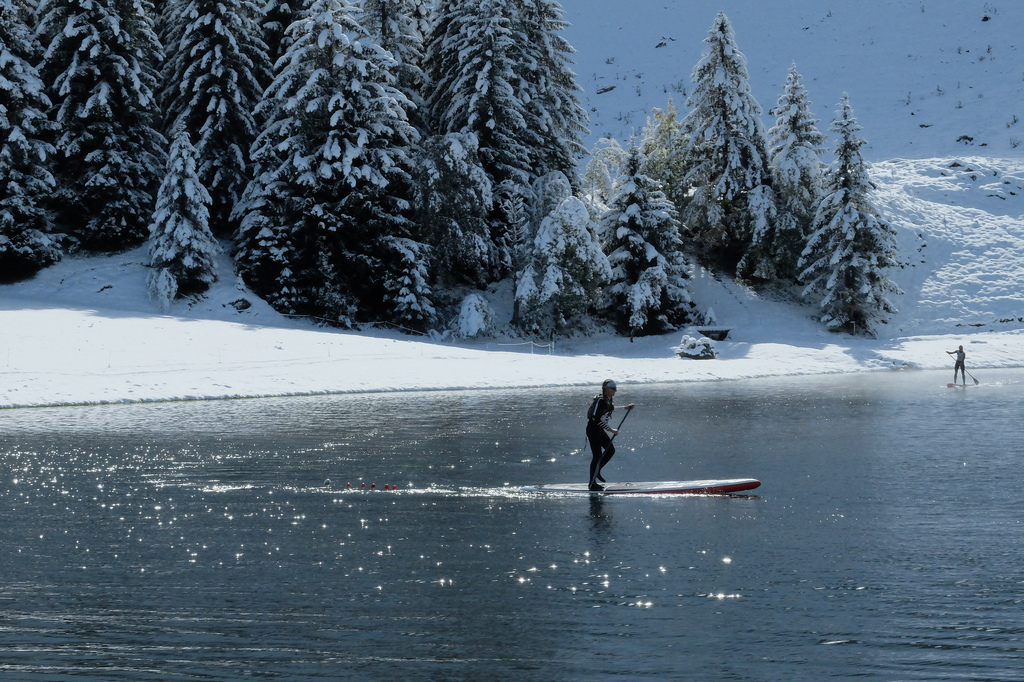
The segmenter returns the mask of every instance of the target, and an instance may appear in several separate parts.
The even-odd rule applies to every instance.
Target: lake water
[[[638,404],[616,441],[619,451],[604,473],[610,481],[754,477],[764,484],[751,495],[560,497],[519,493],[522,484],[586,480],[582,415],[596,389],[351,396],[0,411],[0,678],[231,679],[242,677],[441,680],[630,678],[812,680],[833,676],[883,680],[1020,680],[1024,674],[1024,476],[1020,470],[1024,371],[975,372],[982,386],[948,390],[948,373],[913,372],[687,385],[622,386],[617,400]]]

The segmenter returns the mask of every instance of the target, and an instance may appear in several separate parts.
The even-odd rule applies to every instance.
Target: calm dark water
[[[7,679],[233,679],[243,677],[443,680],[636,678],[737,679],[1020,680],[1024,670],[1024,476],[1020,470],[1024,371],[988,372],[980,388],[946,389],[947,373],[908,373],[691,385],[622,386],[618,401],[638,404],[616,442],[619,452],[606,471],[610,480],[757,477],[764,483],[754,494],[725,497],[545,497],[519,493],[519,484],[585,480],[589,457],[583,454],[583,415],[594,389],[335,397],[0,411],[0,677]]]

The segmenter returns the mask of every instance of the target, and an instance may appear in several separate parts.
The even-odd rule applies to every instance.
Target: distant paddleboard
[[[948,383],[947,384],[947,388],[966,388],[967,386],[966,384]]]
[[[524,486],[520,489],[527,492],[547,493],[598,494],[610,495],[615,494],[725,494],[755,489],[761,485],[760,481],[753,479],[728,479],[722,480],[671,481],[659,482],[626,482],[605,484],[603,491],[590,491],[586,483],[544,484]]]

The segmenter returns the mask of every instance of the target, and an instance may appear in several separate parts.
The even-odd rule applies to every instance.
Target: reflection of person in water
[[[609,421],[611,414],[615,408],[613,400],[617,389],[615,381],[608,379],[603,382],[601,394],[595,397],[588,412],[588,420],[586,430],[586,434],[592,450],[592,459],[590,467],[589,490],[598,491],[605,489],[598,483],[606,481],[601,475],[601,470],[610,460],[615,452],[612,439],[619,431],[609,425]],[[634,405],[630,404],[625,408],[627,411],[633,409]]]
[[[965,363],[965,353],[961,344],[956,351],[947,351],[948,354],[955,356],[954,377],[954,385],[956,382],[957,372],[959,371],[964,385],[966,386]]]

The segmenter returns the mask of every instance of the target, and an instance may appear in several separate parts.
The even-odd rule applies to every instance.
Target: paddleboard
[[[947,388],[965,388],[968,386],[965,384],[947,383]]]
[[[520,489],[527,492],[547,493],[602,494],[608,495],[615,494],[725,494],[755,489],[761,485],[760,481],[753,479],[727,479],[721,480],[670,481],[656,482],[625,482],[604,484],[604,491],[590,491],[586,483],[543,484],[524,486]]]

